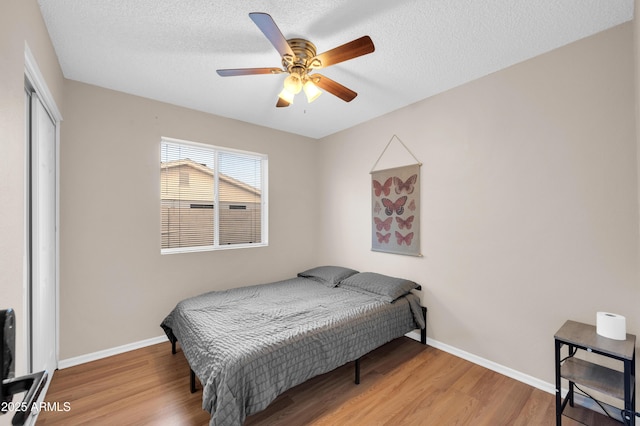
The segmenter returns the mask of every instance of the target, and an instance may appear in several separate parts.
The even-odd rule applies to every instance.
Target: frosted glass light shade
[[[295,94],[287,90],[287,88],[285,88],[280,92],[279,97],[280,98],[292,105]]]
[[[312,102],[319,97],[322,93],[317,87],[314,83],[309,80],[304,84],[303,88],[308,101],[310,103]]]
[[[284,81],[284,88],[291,93],[295,95],[296,94],[300,92],[302,88],[302,83],[297,75],[291,74]]]

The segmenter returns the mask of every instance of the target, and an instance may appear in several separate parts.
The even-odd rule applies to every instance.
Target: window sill
[[[260,247],[267,247],[269,243],[254,243],[250,244],[235,244],[215,246],[185,247],[181,248],[161,249],[161,255],[175,254],[182,253],[200,252],[215,251],[227,250],[240,249]]]

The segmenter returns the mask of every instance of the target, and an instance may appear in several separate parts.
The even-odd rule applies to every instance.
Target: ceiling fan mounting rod
[[[304,77],[307,73],[307,68],[303,66],[293,65],[288,70],[288,72],[292,75],[298,76],[301,79],[305,78]]]

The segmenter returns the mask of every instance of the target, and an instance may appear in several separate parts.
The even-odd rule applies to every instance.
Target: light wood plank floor
[[[312,379],[282,394],[265,410],[247,418],[246,426],[279,425],[436,425],[554,425],[554,399],[552,395],[408,338],[403,337],[381,347],[362,358],[361,385],[353,384],[354,364],[350,363],[331,372]],[[201,409],[202,390],[192,395],[189,391],[189,367],[181,351],[173,356],[168,342],[55,372],[47,397],[47,402],[69,403],[70,411],[42,411],[37,425],[206,425],[210,415]],[[578,424],[566,419],[562,424],[571,425]]]

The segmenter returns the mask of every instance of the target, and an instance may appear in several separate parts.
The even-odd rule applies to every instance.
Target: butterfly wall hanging
[[[372,184],[372,250],[391,253],[420,256],[420,243],[419,239],[420,229],[419,223],[420,173],[420,164],[411,165],[371,172]]]

